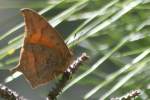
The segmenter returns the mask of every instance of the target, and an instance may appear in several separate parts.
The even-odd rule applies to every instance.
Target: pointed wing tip
[[[23,15],[25,15],[29,13],[37,13],[35,11],[29,8],[24,8],[20,10]]]
[[[32,9],[28,8],[23,8],[19,11],[23,12],[30,11],[34,11]]]

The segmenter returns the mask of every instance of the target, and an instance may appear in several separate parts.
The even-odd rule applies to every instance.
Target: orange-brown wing
[[[21,71],[25,76],[30,83],[31,83],[32,87],[36,87],[46,83],[53,79],[60,74],[65,71],[68,66],[71,62],[72,60],[72,56],[68,48],[61,37],[59,33],[50,25],[48,23],[43,17],[39,15],[34,11],[30,9],[23,9],[22,11],[25,21],[25,26],[26,34],[24,40],[24,44],[21,50],[20,59],[20,61],[17,67],[12,70],[15,71]]]

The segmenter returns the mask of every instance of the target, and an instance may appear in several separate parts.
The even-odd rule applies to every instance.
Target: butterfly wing
[[[24,17],[25,23],[25,28],[26,34],[24,38],[24,44],[21,50],[20,59],[19,63],[17,67],[12,70],[14,71],[18,71],[22,72],[30,83],[31,83],[32,87],[36,87],[46,83],[53,79],[60,74],[63,73],[71,62],[72,60],[72,56],[68,48],[60,35],[43,17],[39,15],[34,11],[30,9],[23,9],[22,12]]]

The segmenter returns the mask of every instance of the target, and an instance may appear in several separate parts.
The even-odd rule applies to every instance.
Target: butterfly
[[[63,73],[71,63],[73,58],[73,56],[61,36],[46,20],[46,19],[33,10],[32,10],[28,8],[24,8],[26,9],[22,9],[21,12],[24,17],[25,25],[25,31],[24,42],[20,52],[20,58],[19,63],[16,67],[11,70],[14,72],[18,71],[22,72],[33,88],[43,85],[54,79],[59,75]]]

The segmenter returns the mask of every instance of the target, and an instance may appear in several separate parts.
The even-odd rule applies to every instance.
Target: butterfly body
[[[25,21],[25,31],[26,33],[24,39],[24,43],[21,49],[20,58],[20,59],[19,63],[17,67],[12,70],[14,71],[18,71],[22,72],[27,79],[31,84],[33,88],[47,83],[51,80],[55,79],[55,77],[56,77],[64,72],[72,61],[72,55],[63,40],[59,33],[50,25],[49,24],[43,17],[39,15],[34,11],[30,9],[23,9],[22,11]]]

